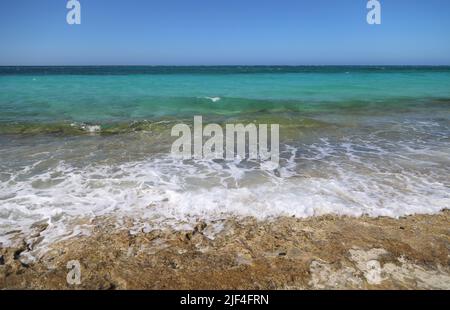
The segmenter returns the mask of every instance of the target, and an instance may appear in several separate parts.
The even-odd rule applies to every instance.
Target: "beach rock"
[[[436,215],[416,215],[399,219],[363,217],[359,218],[328,216],[299,219],[289,217],[260,222],[250,218],[242,219],[229,219],[207,224],[201,222],[188,231],[177,231],[167,228],[129,233],[131,226],[118,229],[113,218],[99,218],[94,220],[91,235],[72,238],[52,244],[36,261],[24,266],[29,261],[21,261],[30,255],[26,244],[15,248],[1,248],[0,254],[4,262],[0,267],[0,289],[24,288],[43,289],[74,289],[66,282],[67,262],[77,259],[81,265],[81,283],[77,289],[450,289],[450,232],[448,227],[450,212],[445,211]],[[215,237],[209,238],[213,230]],[[208,231],[208,237],[202,232]]]

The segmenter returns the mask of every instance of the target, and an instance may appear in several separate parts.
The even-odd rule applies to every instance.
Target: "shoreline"
[[[110,218],[98,218],[94,220],[92,234],[73,238],[55,243],[36,262],[28,264],[21,261],[21,257],[28,251],[26,245],[15,248],[0,248],[0,289],[450,289],[450,209],[435,215],[414,215],[398,219],[382,217],[378,218],[362,217],[358,218],[330,215],[303,219],[291,218],[281,218],[270,221],[259,222],[252,218],[224,220],[222,231],[213,236],[211,232],[212,227],[200,222],[191,231],[178,231],[168,229],[132,234],[125,228],[118,230]],[[79,260],[81,268],[81,285],[67,285],[67,262]]]

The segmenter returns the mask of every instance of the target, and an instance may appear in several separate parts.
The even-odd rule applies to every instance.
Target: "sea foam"
[[[205,99],[207,99],[213,102],[214,103],[215,103],[221,100],[221,98],[219,97],[205,97]]]
[[[383,149],[346,143],[333,147],[325,138],[321,143],[309,145],[307,153],[296,146],[284,146],[281,165],[278,170],[262,169],[258,163],[234,161],[182,161],[161,155],[119,165],[93,164],[81,167],[62,162],[42,172],[30,174],[33,167],[11,174],[0,181],[0,242],[4,245],[10,245],[14,236],[9,232],[20,230],[26,235],[32,231],[31,226],[37,222],[44,221],[50,225],[42,234],[44,238],[42,245],[88,231],[86,224],[81,225],[83,219],[92,219],[99,216],[110,216],[135,219],[136,229],[142,228],[153,229],[169,226],[175,229],[185,228],[199,221],[216,222],[231,217],[241,218],[250,216],[260,220],[273,219],[282,216],[293,216],[301,218],[329,214],[356,216],[364,215],[397,217],[418,213],[436,213],[450,206],[450,191],[447,185],[436,177],[435,172],[427,174],[421,171],[409,171],[399,167],[397,156],[390,165],[397,168],[387,170],[385,163],[367,159],[367,165],[361,161],[362,156],[375,155],[386,156]],[[341,163],[329,161],[340,152],[351,154]]]

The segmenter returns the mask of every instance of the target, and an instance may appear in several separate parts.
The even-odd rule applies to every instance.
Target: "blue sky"
[[[366,0],[79,0],[82,6],[82,25],[70,26],[66,23],[66,0],[0,0],[0,65],[181,65],[284,64],[288,65],[353,64],[450,64],[450,0],[380,0],[382,7],[382,24],[376,27],[366,24]]]

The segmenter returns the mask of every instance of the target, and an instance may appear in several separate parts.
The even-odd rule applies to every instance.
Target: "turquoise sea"
[[[199,219],[217,223],[229,216],[253,216],[260,219],[288,216],[305,217],[331,213],[358,216],[362,215],[395,217],[416,213],[435,213],[450,206],[450,67],[321,67],[235,67],[0,67],[0,243],[12,243],[17,234],[28,234],[33,224],[44,221],[49,224],[41,244],[87,231],[86,220],[103,215],[134,218],[137,228],[189,225]],[[170,157],[169,150],[174,139],[169,130],[177,123],[192,123],[194,115],[202,115],[204,123],[251,123],[280,124],[281,157],[280,168],[273,170],[265,169],[253,161],[177,160]]]
[[[340,114],[373,112],[378,114],[383,113],[409,111],[421,114],[422,110],[442,109],[446,111],[450,90],[450,67],[0,67],[0,130],[16,133],[14,126],[41,126],[45,132],[45,125],[66,125],[74,122],[106,125],[115,125],[138,121],[185,117],[196,114],[228,117],[251,113],[316,113],[321,117],[321,113],[335,113]],[[209,98],[220,98],[219,102],[212,103]]]

